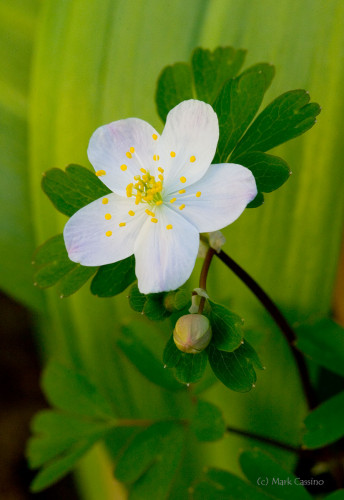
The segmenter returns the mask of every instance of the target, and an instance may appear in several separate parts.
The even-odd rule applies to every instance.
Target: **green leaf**
[[[195,434],[199,441],[215,441],[222,438],[226,429],[226,425],[221,410],[216,406],[206,401],[198,400],[196,412],[191,423],[190,428]]]
[[[78,264],[59,281],[58,288],[61,298],[67,297],[73,294],[77,291],[95,274],[99,267],[92,267],[82,266]]]
[[[133,255],[127,258],[112,264],[101,266],[92,281],[90,287],[92,294],[102,297],[112,297],[122,292],[132,283],[136,280],[135,271],[135,259]]]
[[[260,192],[258,192],[257,196],[248,204],[246,208],[255,208],[261,206],[264,202],[264,195]]]
[[[318,448],[334,442],[344,436],[344,391],[326,401],[319,406],[308,415],[304,421],[307,431],[303,438],[303,442],[306,447],[312,449]]]
[[[283,143],[304,133],[314,125],[316,116],[320,113],[320,108],[318,104],[314,103],[309,103],[310,98],[308,92],[301,90],[294,90],[285,93],[278,97],[263,110],[256,119],[248,130],[235,149],[231,157],[231,161],[233,161],[243,154],[249,151],[267,151]]]
[[[44,288],[49,287],[54,285],[63,277],[79,265],[69,260],[62,234],[61,234],[51,238],[39,247],[37,249],[33,257],[33,264],[35,271],[34,276],[35,282],[39,287]]]
[[[212,338],[211,342],[217,349],[225,351],[233,351],[239,347],[243,339],[243,320],[237,315],[231,312],[225,307],[210,301],[209,302],[211,306],[211,310],[209,318],[211,323],[212,331]]]
[[[257,488],[231,473],[217,468],[211,468],[206,470],[205,477],[203,480],[197,483],[192,492],[192,500],[263,500],[267,500],[270,496],[266,495]]]
[[[147,299],[146,295],[141,293],[138,288],[137,283],[134,283],[130,289],[128,298],[129,300],[129,304],[132,309],[137,312],[143,312],[143,309]]]
[[[81,208],[101,197],[111,192],[97,177],[95,174],[88,169],[79,165],[68,165],[65,171],[55,168],[49,170],[43,174],[42,183],[42,188],[53,204],[59,211],[68,216],[71,216]]]
[[[218,93],[224,83],[229,79],[234,77],[240,69],[244,61],[246,55],[246,51],[241,49],[237,50],[231,47],[217,47],[213,52],[200,48],[196,48],[193,53],[191,62],[193,73],[195,90],[198,99],[212,105]]]
[[[232,352],[227,352],[217,349],[212,343],[207,347],[210,364],[217,378],[227,387],[238,392],[247,392],[251,390],[256,381],[256,374],[251,361],[245,349],[244,344],[234,351]]]
[[[286,162],[279,157],[260,152],[251,152],[237,158],[237,162],[251,170],[255,178],[258,191],[266,193],[272,192],[282,186],[290,177],[290,170]]]
[[[143,322],[132,322],[130,325],[122,327],[122,335],[116,343],[131,362],[147,379],[165,389],[174,390],[184,389],[183,385],[176,381],[170,371],[164,369],[161,359],[161,352],[163,348],[163,340],[160,332],[149,326]]]
[[[281,499],[290,500],[290,498],[297,500],[311,500],[311,496],[294,475],[283,468],[268,454],[256,448],[249,451],[245,451],[241,454],[239,459],[242,470],[246,476],[253,485],[257,485],[258,480],[264,479],[264,485],[261,481],[261,487],[266,494]]]
[[[344,377],[344,328],[330,319],[323,319],[312,324],[305,324],[296,328],[297,338],[297,347],[304,353],[320,365]]]
[[[53,405],[60,409],[72,414],[100,418],[113,418],[114,414],[108,403],[93,384],[83,375],[56,362],[51,362],[47,367],[42,378],[42,387],[47,400]]]
[[[181,102],[193,98],[191,69],[188,63],[177,63],[171,66],[167,66],[162,72],[158,80],[157,88],[155,97],[157,106],[158,113],[164,123],[165,123],[168,112],[174,107]]]
[[[102,435],[109,430],[110,426],[108,421],[92,420],[86,420],[79,417],[57,412],[53,410],[45,410],[37,414],[34,418],[31,425],[31,429],[34,434],[29,440],[27,450],[27,454],[29,462],[31,468],[36,468],[41,466],[72,447],[74,444],[83,439]]]
[[[135,436],[116,464],[115,474],[116,478],[122,481],[133,485],[130,492],[129,500],[148,500],[152,498],[152,491],[154,491],[154,499],[159,500],[165,500],[170,489],[175,474],[181,459],[185,438],[183,430],[181,426],[173,422],[157,422]]]
[[[175,368],[176,378],[182,382],[188,384],[197,382],[202,376],[206,368],[207,362],[207,355],[205,351],[195,354],[184,353],[177,348],[173,340],[173,335],[172,335],[166,345],[163,355],[163,360],[166,366],[170,368]]]
[[[143,313],[147,316],[147,318],[153,321],[161,321],[167,317],[170,316],[171,312],[167,310],[164,303],[164,299],[166,295],[165,293],[158,293],[154,294],[150,294],[146,296],[147,299],[143,309]]]
[[[326,500],[344,500],[344,489],[340,489],[330,494],[323,498]]]
[[[217,148],[217,153],[214,160],[214,163],[226,162],[230,154],[249,125],[256,114],[262,102],[266,89],[266,79],[260,66],[252,68],[236,78],[226,82],[216,100],[214,104],[214,108],[218,116],[219,122],[220,136]]]

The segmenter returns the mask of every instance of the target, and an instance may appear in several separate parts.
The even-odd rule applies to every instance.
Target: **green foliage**
[[[231,473],[224,470],[214,468],[210,468],[205,471],[204,477],[195,486],[192,491],[192,500],[222,500],[225,498],[229,500],[266,500],[271,497],[252,485]]]
[[[223,306],[210,301],[211,309],[209,317],[212,329],[212,345],[218,349],[230,352],[235,350],[241,345],[243,338],[243,320],[237,315],[233,313]]]
[[[297,339],[297,347],[314,361],[320,365],[344,377],[344,328],[335,322],[329,319],[323,319],[314,323],[301,325],[296,329]]]
[[[312,449],[321,447],[334,442],[344,436],[344,392],[342,392],[323,403],[310,413],[305,419],[306,433],[303,438],[303,442],[306,447]]]
[[[190,294],[186,289],[181,289],[171,292],[155,293],[146,295],[141,293],[138,288],[137,284],[134,284],[129,291],[129,304],[134,311],[143,313],[148,319],[155,321],[160,321],[170,316],[172,312],[178,311],[184,309],[190,302]]]
[[[191,383],[195,383],[200,380],[206,368],[207,362],[207,355],[205,351],[195,354],[184,353],[177,348],[173,340],[173,336],[172,335],[166,345],[163,355],[163,361],[167,367],[175,369],[176,378],[180,381],[187,384]]]
[[[265,494],[270,495],[274,498],[289,500],[292,498],[296,500],[309,500],[312,498],[305,488],[301,485],[299,480],[291,473],[282,467],[268,454],[256,448],[249,451],[244,451],[240,456],[240,463],[242,470],[248,479],[253,485],[257,485],[257,480],[262,478],[264,482],[259,483]]]
[[[279,157],[260,152],[249,152],[240,157],[240,164],[250,169],[254,176],[256,181],[258,191],[266,193],[272,192],[282,186],[288,179],[290,175],[290,171],[286,162]]]
[[[144,322],[131,322],[130,325],[122,326],[122,336],[118,339],[117,344],[126,356],[137,369],[143,375],[149,380],[159,386],[169,390],[179,390],[185,387],[175,379],[170,371],[164,369],[161,359],[161,354],[164,345],[164,341],[160,331]]]
[[[58,284],[59,292],[61,296],[67,296],[77,291],[96,271],[98,267],[88,267],[82,266],[69,260],[62,233],[48,240],[36,250],[33,258],[34,274],[35,284],[41,288],[49,287]]]
[[[181,425],[173,422],[158,422],[137,434],[130,443],[128,447],[121,456],[116,466],[115,473],[116,478],[131,485],[129,500],[143,500],[152,498],[152,491],[154,491],[154,497],[158,500],[165,500],[171,487],[172,482],[182,457],[185,436]]]
[[[88,169],[79,165],[71,165],[66,167],[65,171],[55,168],[49,170],[43,174],[42,183],[42,189],[49,198],[58,211],[66,215],[71,216],[80,209],[99,198],[111,192],[97,177],[95,174]]]
[[[238,392],[248,392],[254,387],[256,380],[256,373],[253,367],[262,368],[257,355],[252,347],[251,347],[246,340],[239,348],[232,352],[228,352],[217,349],[211,342],[207,349],[210,365],[216,376],[226,387]]]
[[[135,261],[134,256],[131,256],[115,263],[101,266],[91,283],[91,292],[99,297],[112,297],[124,291],[136,279],[135,272]]]
[[[198,400],[195,414],[191,424],[191,429],[195,434],[199,441],[215,441],[222,438],[226,429],[226,425],[221,410],[216,406],[206,401]]]

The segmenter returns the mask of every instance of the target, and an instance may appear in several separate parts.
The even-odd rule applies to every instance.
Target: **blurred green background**
[[[294,321],[330,314],[334,303],[334,287],[338,270],[344,213],[343,167],[344,7],[342,0],[201,0],[44,0],[0,0],[0,53],[2,64],[0,79],[0,164],[2,169],[0,235],[0,287],[9,296],[29,310],[37,349],[42,360],[52,357],[86,371],[114,401],[120,416],[148,418],[169,414],[178,403],[174,395],[168,395],[145,380],[114,346],[122,324],[132,318],[125,295],[110,300],[93,297],[86,287],[71,298],[61,300],[54,290],[42,292],[33,287],[31,260],[35,247],[62,230],[67,219],[54,209],[39,187],[42,173],[52,167],[64,168],[69,162],[89,166],[86,153],[89,138],[96,127],[114,120],[134,116],[147,120],[160,131],[162,127],[154,103],[156,80],[163,67],[178,61],[187,61],[196,46],[212,49],[222,44],[249,50],[245,67],[256,62],[270,62],[276,66],[276,76],[267,94],[265,104],[286,90],[304,87],[323,108],[316,126],[305,135],[275,150],[290,164],[294,175],[280,191],[267,196],[263,207],[249,210],[225,231],[227,239],[225,250],[253,276]],[[204,396],[223,408],[227,423],[297,444],[301,434],[301,424],[306,412],[297,375],[286,344],[250,292],[219,262],[214,262],[209,279],[209,291],[216,301],[221,301],[243,316],[252,332],[250,339],[267,368],[259,377],[256,389],[248,394],[233,394],[218,383]],[[83,499],[121,498],[102,450],[98,448],[83,461],[78,473],[78,481]],[[203,456],[193,457],[195,470],[203,464],[217,465],[238,473],[237,450],[248,443],[241,438],[230,436],[218,444],[204,445]],[[294,459],[285,453],[281,456],[290,468]],[[338,290],[336,301],[338,319],[340,302]]]

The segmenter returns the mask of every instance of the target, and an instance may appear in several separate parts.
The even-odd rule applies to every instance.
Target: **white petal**
[[[69,257],[73,261],[86,266],[98,266],[116,262],[134,254],[134,243],[145,220],[144,205],[136,206],[132,200],[112,193],[91,203],[74,214],[67,223],[64,229],[64,238]],[[128,215],[130,210],[135,212],[134,216]],[[123,222],[127,223],[122,228],[118,225]],[[106,235],[109,231],[111,231],[111,236]],[[109,202],[104,204],[104,200]]]
[[[249,202],[253,200],[257,193],[256,183],[253,175],[250,170],[240,165],[234,164],[217,164],[211,166],[203,178],[199,181],[186,189],[184,194],[175,193],[170,196],[175,196],[176,200],[170,207],[177,212],[180,210],[183,216],[201,232],[209,232],[218,230],[223,228],[235,221],[241,214]],[[195,195],[200,193],[199,197]]]
[[[199,242],[199,235],[197,229],[183,218],[168,207],[161,206],[156,212],[157,223],[153,223],[149,219],[145,223],[135,243],[136,275],[138,279],[138,286],[140,291],[145,294],[173,290],[182,285],[189,277],[193,269],[198,252]],[[166,229],[167,225],[173,225],[172,229]]]
[[[154,156],[159,140],[159,135],[151,125],[141,119],[131,118],[122,120],[116,121],[98,128],[91,137],[87,151],[89,160],[97,172],[105,171],[105,173],[99,177],[111,190],[120,195],[125,196],[125,190],[127,185],[132,182],[134,175],[141,174],[140,169],[144,168],[148,170],[152,169],[154,166],[153,154]],[[130,148],[134,148],[134,153],[130,153]],[[132,158],[126,157],[129,152]]]
[[[219,134],[218,118],[212,107],[208,104],[195,100],[187,100],[178,105],[169,112],[165,126],[158,145],[158,152],[160,159],[159,165],[164,168],[164,190],[167,194],[191,184],[197,181],[205,174],[211,163],[216,150]],[[185,183],[181,182],[180,178],[186,178]]]

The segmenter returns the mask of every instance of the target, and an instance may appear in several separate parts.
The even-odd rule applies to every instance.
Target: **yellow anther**
[[[180,191],[179,189],[179,194],[183,194],[187,191],[185,189],[181,189]]]
[[[145,211],[147,215],[152,216],[150,217],[155,217],[155,214],[151,211],[148,209],[145,210]]]
[[[106,220],[110,220],[111,218],[111,214],[107,213],[106,215],[105,213],[105,218]]]
[[[185,183],[186,181],[186,179],[183,175],[180,179],[180,182]]]
[[[127,165],[123,164],[120,166],[121,171],[122,170],[123,171],[127,170]]]
[[[171,157],[175,157],[176,155],[177,154],[173,151],[171,151],[170,154]]]
[[[195,156],[191,156],[190,158],[190,162],[192,163],[196,161],[196,157]]]
[[[158,219],[156,218],[151,218],[151,222],[156,223],[158,222]]]
[[[127,159],[128,158],[132,158],[132,154],[130,152],[126,152]]]
[[[112,231],[108,231],[104,234],[108,237],[110,237],[112,235]]]
[[[157,155],[153,155],[153,160],[156,161],[157,161]]]
[[[141,180],[141,176],[139,175],[135,175],[134,178],[134,180],[138,180],[137,181]]]
[[[196,193],[196,197],[200,197],[201,196],[201,192],[199,191]]]
[[[143,182],[147,182],[149,178],[148,175],[143,175],[142,178]]]
[[[179,209],[182,210],[185,208],[185,204],[183,204],[179,206]]]
[[[140,202],[142,197],[143,196],[139,193],[136,194],[135,204],[138,205]]]
[[[141,168],[140,171],[144,174],[146,174],[146,170],[143,168]]]
[[[158,170],[159,172],[164,173],[164,169],[161,167],[159,167]]]
[[[160,158],[159,154],[158,156],[157,154],[157,160],[161,159]]]
[[[125,222],[121,222],[120,224],[119,222],[119,227],[123,227],[127,225],[126,224]]]
[[[172,224],[170,224],[166,226],[167,231],[168,230],[171,230],[173,228]]]
[[[131,210],[127,213],[131,216],[134,216],[135,214],[135,212]]]
[[[162,200],[158,200],[156,203],[157,206],[161,205],[163,202]]]
[[[135,148],[134,147],[130,147],[129,151],[131,152],[129,153],[134,153],[135,152]]]
[[[170,203],[174,203],[176,200],[176,198],[172,198],[170,201]]]
[[[164,180],[164,176],[161,174],[159,174],[158,177],[162,182]]]
[[[126,191],[127,197],[131,197],[132,196],[133,184],[134,183],[130,183],[126,188]]]
[[[106,173],[105,170],[98,170],[97,172],[96,170],[96,175],[98,176],[102,176],[107,174]]]
[[[103,204],[108,204],[108,200],[109,202],[108,198],[104,198],[102,201]]]
[[[157,134],[154,133],[152,136],[153,139],[156,140],[157,140],[158,137]]]

